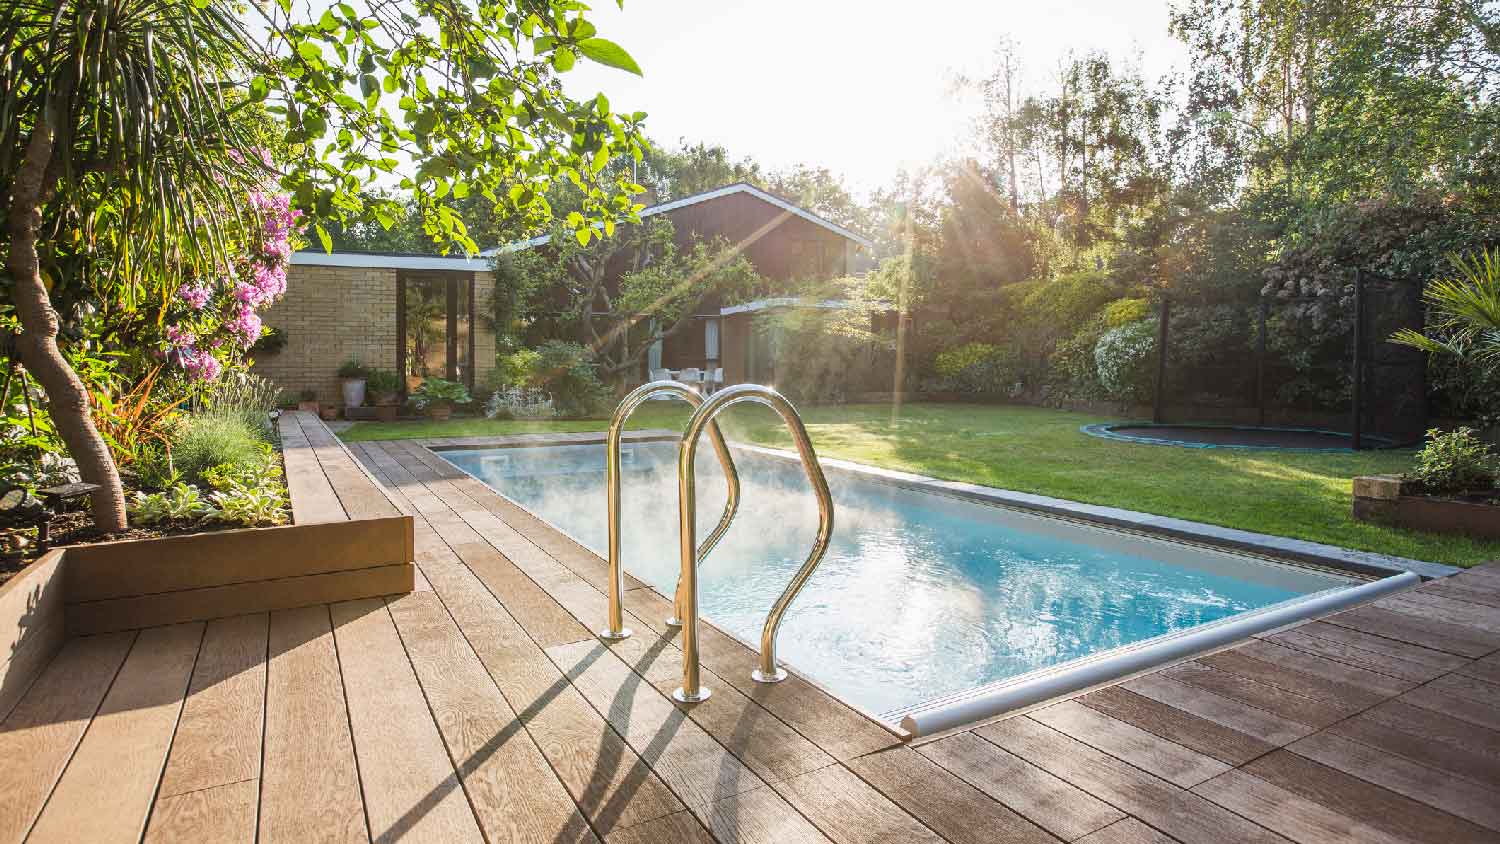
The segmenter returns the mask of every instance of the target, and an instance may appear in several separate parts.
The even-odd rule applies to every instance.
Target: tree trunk
[[[53,151],[53,136],[46,108],[42,110],[12,187],[7,226],[10,240],[7,265],[13,280],[13,298],[22,330],[16,344],[22,363],[46,392],[52,419],[84,481],[100,485],[92,497],[93,516],[97,528],[112,533],[127,529],[124,493],[112,455],[92,421],[88,392],[57,347],[59,319],[41,277],[37,241],[45,195],[53,188],[44,182]]]

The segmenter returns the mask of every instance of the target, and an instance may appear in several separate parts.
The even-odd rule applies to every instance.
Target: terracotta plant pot
[[[325,406],[320,408],[319,412],[322,419],[326,421],[334,421],[338,419],[340,409],[336,406]]]
[[[378,404],[376,407],[376,417],[378,421],[385,422],[394,422],[397,418],[399,407],[395,404]]]
[[[446,421],[452,416],[452,409],[451,405],[445,404],[435,404],[428,407],[428,414],[430,418],[436,421]]]
[[[319,402],[315,401],[299,401],[297,408],[300,411],[315,413],[319,413]]]

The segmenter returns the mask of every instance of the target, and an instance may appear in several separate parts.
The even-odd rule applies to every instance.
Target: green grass
[[[1365,452],[1357,454],[1290,453],[1176,448],[1100,440],[1080,433],[1079,426],[1104,419],[1069,412],[1029,407],[949,404],[907,404],[895,420],[889,405],[810,406],[803,414],[819,454],[939,477],[1164,515],[1359,549],[1463,566],[1500,558],[1500,543],[1413,532],[1354,520],[1351,515],[1351,480],[1355,475],[1402,472],[1411,462],[1410,452]],[[342,435],[349,441],[402,438],[497,435],[526,432],[603,430],[605,421],[541,422],[479,420],[400,423],[359,423]],[[741,405],[722,416],[727,433],[738,440],[772,446],[791,446],[777,418],[765,408]],[[680,403],[650,403],[633,417],[631,427],[681,428],[687,415]]]

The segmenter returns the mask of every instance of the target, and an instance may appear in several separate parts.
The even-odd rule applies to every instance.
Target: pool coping
[[[871,480],[957,498],[1086,521],[1231,550],[1248,552],[1285,560],[1334,568],[1380,578],[1411,570],[1425,581],[1451,576],[1464,570],[1455,566],[1342,547],[1107,506],[1088,504],[1054,497],[942,479],[820,455],[819,462],[827,470],[859,475]],[[432,450],[463,450],[558,445],[602,444],[606,439],[604,432],[579,432],[567,434],[541,433],[483,437],[423,438],[412,441]],[[624,439],[629,442],[676,441],[681,434],[667,429],[650,429],[628,432]],[[797,460],[793,452],[732,441],[733,448],[782,459]]]

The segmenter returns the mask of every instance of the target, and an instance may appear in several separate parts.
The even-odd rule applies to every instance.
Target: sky
[[[955,95],[950,80],[960,73],[976,74],[993,65],[994,48],[1007,36],[1016,42],[1023,60],[1023,81],[1049,88],[1059,62],[1068,51],[1104,50],[1121,59],[1137,61],[1151,80],[1185,63],[1186,51],[1168,32],[1169,0],[929,0],[925,3],[845,0],[626,0],[623,11],[611,0],[597,0],[590,15],[601,35],[623,45],[644,69],[642,78],[582,61],[563,78],[569,92],[582,98],[603,90],[615,111],[647,111],[647,132],[661,143],[674,145],[679,138],[725,145],[736,156],[751,156],[773,171],[799,162],[830,168],[861,194],[886,183],[900,169],[953,151],[974,111],[973,97]]]

